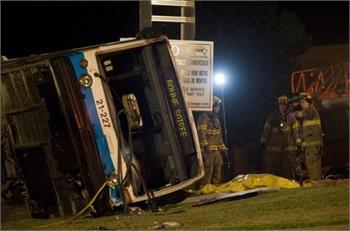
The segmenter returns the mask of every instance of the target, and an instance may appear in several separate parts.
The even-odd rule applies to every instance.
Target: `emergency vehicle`
[[[144,201],[165,196],[191,185],[203,177],[204,169],[194,120],[187,105],[168,40],[164,37],[156,38],[110,43],[65,51],[30,56],[2,61],[1,80],[1,89],[3,121],[10,140],[11,148],[28,192],[27,203],[33,215],[39,214],[46,216],[53,214],[64,216],[76,213],[91,201],[90,211],[96,214],[100,214],[122,205]]]

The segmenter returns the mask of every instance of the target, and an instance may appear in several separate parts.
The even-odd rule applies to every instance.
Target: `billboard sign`
[[[170,40],[170,43],[178,72],[182,80],[183,90],[186,95],[190,107],[192,111],[208,111],[212,110],[213,82],[213,49],[214,43],[210,41],[175,40]]]

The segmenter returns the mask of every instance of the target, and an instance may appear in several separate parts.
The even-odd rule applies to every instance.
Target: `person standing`
[[[294,112],[295,117],[302,120],[302,138],[303,136],[302,148],[304,152],[306,169],[310,180],[320,180],[322,171],[321,168],[321,156],[323,148],[323,141],[321,123],[320,119],[319,114],[313,103],[313,100],[310,94],[303,92],[305,93],[300,93],[301,98],[300,103],[302,110]]]
[[[277,98],[278,109],[268,115],[261,138],[260,143],[263,150],[262,154],[263,170],[267,173],[269,173],[287,178],[292,178],[292,158],[297,149],[297,145],[300,145],[302,141],[299,136],[300,134],[300,125],[296,119],[287,116],[288,97],[284,95]]]
[[[201,148],[203,155],[205,171],[205,175],[201,182],[201,186],[208,184],[218,184],[223,182],[223,159],[222,154],[227,156],[227,150],[226,146],[223,141],[221,125],[218,116],[220,109],[222,101],[219,97],[215,96],[213,98],[213,112],[205,112],[200,115],[197,121],[197,129]]]
[[[291,158],[292,166],[292,170],[293,178],[299,182],[302,182],[305,178],[306,180],[307,176],[305,164],[305,156],[300,144],[297,147],[297,151],[292,154],[292,160]],[[295,113],[294,112],[302,110],[301,106],[300,105],[300,101],[301,97],[299,93],[294,93],[289,99],[288,115],[286,115],[292,119],[296,119],[298,123],[299,127],[299,136],[301,139],[302,128],[301,130],[302,119],[298,118],[295,117]]]

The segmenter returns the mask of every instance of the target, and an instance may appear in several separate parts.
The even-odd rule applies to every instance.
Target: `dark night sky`
[[[324,1],[320,2],[279,2],[278,5],[281,8],[296,13],[303,25],[305,29],[308,34],[312,35],[313,39],[313,45],[343,44],[348,43],[349,33],[349,2],[331,2]]]
[[[2,35],[1,40],[2,54],[10,58],[66,49],[91,45],[107,42],[115,41],[122,37],[130,37],[135,35],[138,29],[138,2],[25,2],[5,2],[1,1],[1,29]],[[348,2],[277,2],[279,9],[285,9],[296,13],[302,23],[304,24],[306,32],[313,36],[312,45],[322,45],[331,44],[348,43],[349,25],[349,11]],[[196,12],[198,17],[205,15],[205,11],[210,9],[205,7],[205,3],[201,1],[201,10]],[[233,8],[237,4],[245,4],[245,2],[231,2]],[[224,12],[220,17],[226,21]]]

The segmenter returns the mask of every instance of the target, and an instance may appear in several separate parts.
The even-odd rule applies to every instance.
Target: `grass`
[[[91,218],[79,219],[72,222],[61,225],[54,225],[42,229],[92,229],[95,227],[102,226],[111,229],[146,229],[154,225],[155,221],[161,222],[170,221],[174,221],[181,224],[180,229],[274,229],[297,228],[313,227],[329,225],[344,224],[349,224],[349,185],[340,185],[339,186],[312,188],[288,189],[283,189],[277,192],[261,194],[257,196],[240,200],[221,202],[199,207],[193,207],[192,204],[172,205],[166,206],[164,211],[156,214],[148,212],[141,215],[134,215],[116,214],[95,219]],[[38,226],[53,223],[61,219],[40,220],[34,219],[27,219],[19,221],[2,223],[2,229],[38,229]]]

